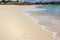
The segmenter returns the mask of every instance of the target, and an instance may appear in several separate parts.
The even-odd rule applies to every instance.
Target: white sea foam
[[[47,9],[35,8],[29,8],[25,11],[38,11],[47,10]]]
[[[59,40],[60,38],[60,19],[53,16],[45,15],[42,13],[42,14],[37,12],[38,11],[46,10],[47,9],[42,9],[32,8],[25,11],[29,11],[33,13],[26,13],[26,15],[32,18],[36,23],[36,24],[40,25],[40,28],[41,26],[43,30],[50,32],[54,33],[53,34],[52,36],[57,40]],[[36,13],[32,12],[34,11],[38,13]]]
[[[39,24],[41,28],[42,27],[43,30],[50,32],[53,31],[53,35],[52,35],[55,39],[60,39],[57,37],[56,36],[58,32],[54,32],[55,30],[57,30],[56,28],[52,27],[52,25],[46,24],[44,23],[44,21],[41,19],[42,21],[39,20],[34,18],[33,18],[33,16],[30,15],[26,15],[30,17],[36,22],[36,24]],[[44,23],[44,24],[42,24],[40,22]],[[49,25],[49,26],[46,26],[46,25]],[[47,21],[45,21],[46,23]],[[45,25],[44,24],[45,24]],[[50,26],[51,26],[51,27]]]

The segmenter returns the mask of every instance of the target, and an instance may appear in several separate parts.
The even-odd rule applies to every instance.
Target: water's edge
[[[41,26],[43,30],[50,32],[52,32],[52,37],[53,37],[57,40],[59,40],[60,38],[56,36],[59,34],[55,31],[53,31],[46,29],[46,26],[42,24],[39,23],[39,20],[35,19],[31,14],[28,13],[32,13],[29,11],[33,11],[31,12],[35,11],[39,12],[39,10],[47,10],[45,9],[40,9],[34,10],[36,8],[33,8],[33,10],[29,10],[30,9],[26,10],[26,11],[25,15],[33,19],[36,23],[36,24],[40,25],[40,28]],[[47,26],[47,28],[48,28],[48,27]]]

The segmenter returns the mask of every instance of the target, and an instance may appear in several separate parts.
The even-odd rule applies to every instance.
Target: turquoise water
[[[37,8],[43,8],[48,10],[44,10],[43,12],[45,12],[47,14],[54,16],[60,16],[60,5],[47,5],[43,6],[37,6]]]
[[[26,14],[32,18],[36,23],[36,24],[41,25],[43,26],[41,26],[43,30],[48,31],[53,33],[53,37],[58,38],[56,39],[60,39],[60,5],[46,5],[42,6],[35,6],[31,8],[28,9]]]

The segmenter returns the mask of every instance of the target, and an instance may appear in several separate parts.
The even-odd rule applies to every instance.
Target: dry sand
[[[23,12],[28,8],[33,6],[25,6],[11,5],[6,6],[8,5],[0,5],[0,40],[56,40],[52,37],[51,33],[52,35],[52,33],[47,32],[43,30],[42,30],[40,26],[35,24],[35,23],[32,19],[25,15],[26,12]]]

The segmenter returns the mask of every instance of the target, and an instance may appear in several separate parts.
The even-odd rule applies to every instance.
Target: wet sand
[[[33,19],[25,15],[26,12],[25,11],[27,8],[32,7],[34,6],[25,6],[11,5],[6,6],[8,5],[0,5],[0,40],[56,40],[52,37],[52,33],[48,32],[47,32],[43,30],[42,29],[39,25],[36,24],[34,20],[31,20]]]

